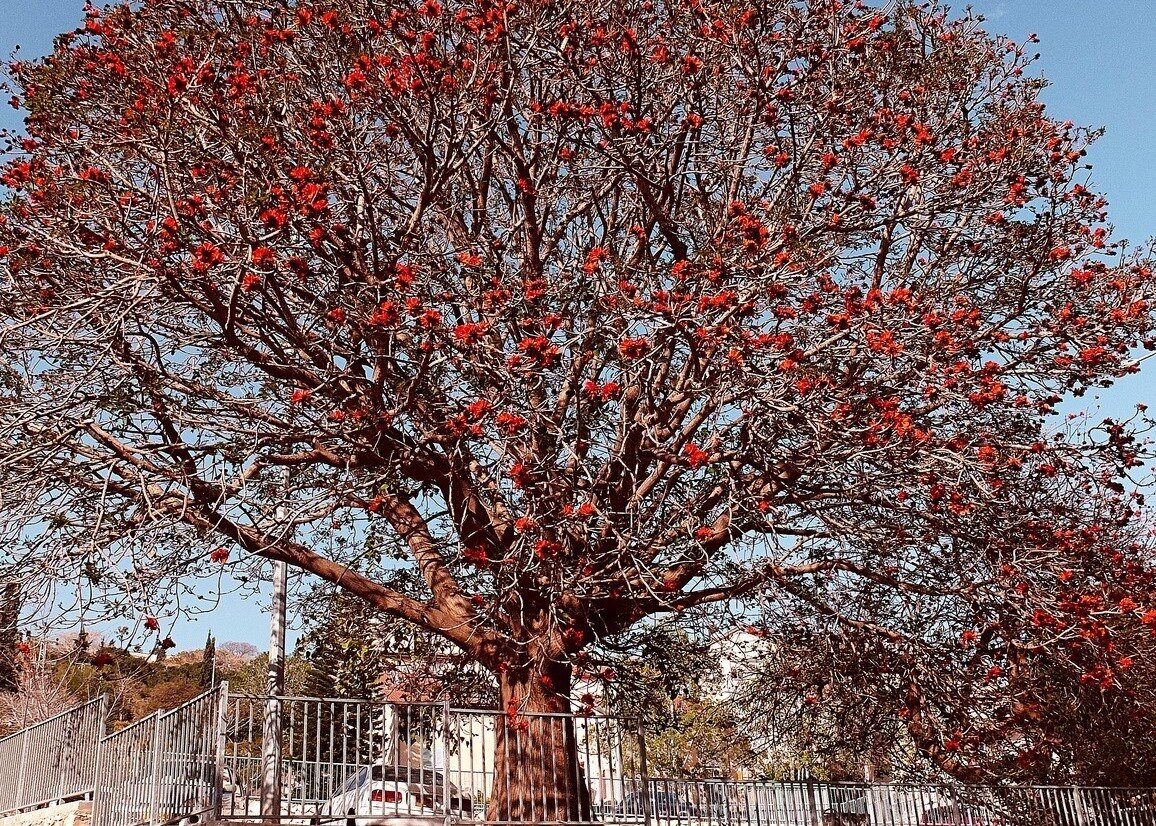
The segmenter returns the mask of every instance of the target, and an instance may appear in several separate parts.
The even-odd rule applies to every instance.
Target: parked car
[[[391,826],[430,826],[431,820],[443,820],[446,813],[444,802],[448,787],[451,813],[464,818],[473,818],[472,800],[451,783],[447,784],[443,773],[428,768],[387,765],[380,762],[370,766],[364,766],[348,778],[334,797],[320,805],[311,822],[315,824],[333,823],[344,819],[346,826],[364,826],[368,824],[387,823]]]

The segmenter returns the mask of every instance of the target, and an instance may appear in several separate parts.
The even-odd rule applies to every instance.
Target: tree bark
[[[498,674],[504,714],[496,726],[495,776],[486,812],[489,823],[512,823],[591,822],[592,818],[589,786],[581,756],[569,699],[571,672],[569,665],[548,664],[535,668],[502,671]]]
[[[10,581],[3,585],[0,601],[0,691],[16,691],[19,683],[18,665],[19,619],[21,604],[21,593],[20,582]]]

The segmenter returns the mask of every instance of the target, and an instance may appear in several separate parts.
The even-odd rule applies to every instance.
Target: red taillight
[[[371,793],[371,802],[398,803],[402,801],[402,792],[391,790],[373,789]]]

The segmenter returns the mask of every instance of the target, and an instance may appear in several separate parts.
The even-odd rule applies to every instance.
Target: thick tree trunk
[[[0,590],[0,691],[14,691],[18,688],[19,680],[18,667],[19,620],[21,604],[21,591],[19,582],[11,581],[3,584]]]
[[[499,678],[504,715],[498,722],[496,736],[495,778],[486,812],[488,821],[498,823],[570,823],[591,821],[590,790],[580,755],[569,699],[571,674],[569,666],[549,665],[540,670],[500,673]]]

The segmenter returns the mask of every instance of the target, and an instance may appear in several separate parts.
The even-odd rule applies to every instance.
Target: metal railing
[[[98,743],[103,734],[107,709],[107,699],[103,696],[22,730],[0,741],[0,814],[66,801],[91,795],[95,784]]]
[[[393,704],[361,700],[231,695],[226,684],[173,710],[158,712],[102,738],[105,704],[97,700],[0,741],[0,813],[92,794],[94,826],[186,826],[200,820],[253,821],[344,826],[414,822],[457,824],[484,819],[491,823],[585,824],[612,823],[640,826],[1156,826],[1156,790],[1041,786],[991,787],[666,778],[648,776],[645,741],[628,719],[560,714],[509,714],[437,704]],[[262,766],[264,732],[280,729],[280,765]],[[263,801],[281,800],[279,811],[261,814]],[[265,726],[270,713],[278,714],[280,726]]]
[[[141,826],[212,818],[219,803],[223,782],[220,770],[219,743],[223,705],[228,690],[227,683],[168,712],[160,711],[100,740],[99,781],[95,789],[92,826]]]
[[[652,779],[647,783],[649,812],[656,821],[701,826],[743,824],[766,826],[995,826],[1156,826],[1156,789],[1037,786],[988,787],[890,783],[844,783]],[[634,794],[616,808],[617,820],[630,815],[637,822],[643,820],[642,795]]]
[[[352,826],[397,818],[423,818],[456,822],[484,819],[492,823],[534,822],[541,824],[614,823],[665,826],[1046,826],[1156,826],[1156,794],[1153,790],[1061,787],[1016,787],[1000,788],[907,784],[700,780],[648,777],[644,742],[630,720],[612,717],[551,714],[505,714],[497,711],[453,708],[448,704],[393,704],[361,700],[282,697],[275,705],[281,716],[280,814],[269,813],[264,819]],[[260,814],[262,741],[269,699],[258,696],[235,696],[228,699],[224,764],[240,791],[225,800],[219,816],[225,820],[247,820]]]
[[[474,812],[492,822],[574,823],[591,821],[642,787],[636,727],[633,720],[606,716],[532,713],[511,715],[493,711],[448,708],[441,753],[435,754],[451,783],[474,801]]]
[[[540,823],[590,822],[592,811],[620,798],[639,784],[626,773],[623,745],[634,731],[613,717],[534,714],[511,718],[497,711],[452,708],[446,703],[393,704],[364,700],[281,697],[276,704],[281,716],[279,788],[274,796],[261,788],[269,782],[260,757],[269,704],[266,696],[230,696],[224,727],[225,739],[224,766],[234,780],[235,792],[222,800],[222,819],[247,819],[262,814],[261,799],[280,799],[280,813],[265,812],[273,818],[361,821],[397,816],[513,821],[531,819]],[[502,817],[494,817],[494,797],[499,802]]]

